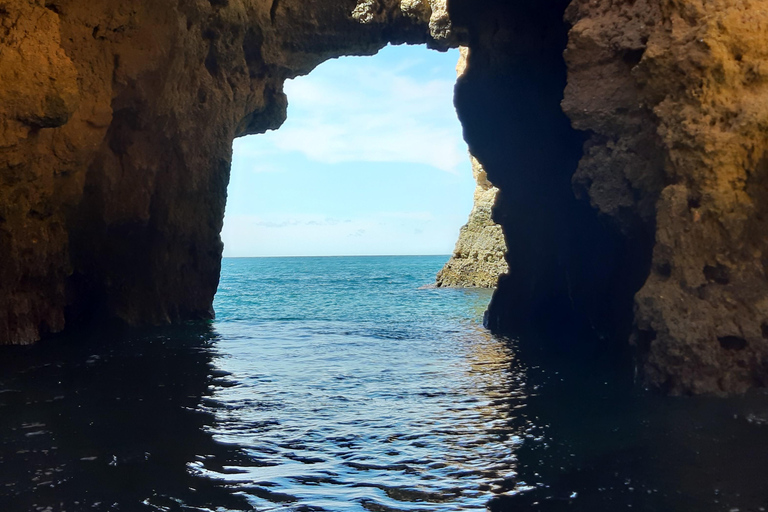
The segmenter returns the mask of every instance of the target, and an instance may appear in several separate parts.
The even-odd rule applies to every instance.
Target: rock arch
[[[118,319],[130,324],[155,324],[209,317],[220,266],[222,223],[233,137],[279,127],[285,115],[284,79],[308,72],[323,60],[341,55],[373,53],[387,43],[425,43],[435,48],[463,43],[472,49],[467,72],[457,85],[456,104],[471,149],[501,191],[495,214],[508,239],[510,274],[504,278],[489,310],[488,324],[500,333],[535,333],[547,350],[586,349],[621,352],[630,333],[645,382],[675,392],[736,392],[768,380],[768,299],[765,174],[768,145],[765,65],[767,12],[752,0],[625,1],[542,0],[399,0],[6,0],[0,8],[0,343],[27,343],[94,317]]]

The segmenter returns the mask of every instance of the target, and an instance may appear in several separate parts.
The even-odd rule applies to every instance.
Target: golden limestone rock
[[[472,157],[472,169],[477,185],[474,195],[474,204],[467,223],[462,227],[452,256],[437,276],[437,287],[464,287],[495,288],[500,275],[508,270],[505,259],[506,245],[502,228],[493,221],[492,213],[498,191],[487,179],[487,175],[478,161]]]

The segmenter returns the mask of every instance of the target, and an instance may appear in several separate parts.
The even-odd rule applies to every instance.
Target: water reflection
[[[235,447],[215,442],[207,431],[215,416],[199,407],[202,400],[209,395],[217,379],[211,362],[214,356],[213,335],[207,327],[192,327],[141,334],[91,334],[30,347],[3,348],[0,376],[0,511],[152,510],[203,510],[213,503],[231,510],[251,509],[246,500],[215,481],[200,477],[187,469],[192,463],[216,468],[238,463],[243,454]]]
[[[493,511],[527,510],[548,511],[574,511],[655,510],[668,512],[707,511],[765,511],[768,507],[768,424],[759,421],[768,411],[768,394],[759,390],[746,396],[724,399],[709,397],[664,397],[638,389],[628,376],[632,374],[623,359],[589,350],[589,342],[582,345],[586,350],[541,354],[533,346],[514,343],[516,353],[528,362],[526,411],[541,435],[518,449],[518,469],[520,478],[532,484],[528,492],[495,497],[488,507]]]
[[[607,511],[624,510],[764,512],[768,506],[768,395],[759,392],[731,399],[659,397],[637,389],[615,358],[593,353],[542,354],[520,343],[496,338],[461,319],[429,328],[401,325],[315,323],[295,330],[287,323],[220,322],[214,329],[197,326],[128,333],[91,334],[30,347],[3,348],[0,364],[0,511],[156,510],[439,511],[490,509],[494,511]]]
[[[229,374],[230,383],[217,389],[213,398],[217,423],[211,432],[217,440],[247,447],[250,463],[229,469],[229,474],[208,471],[206,476],[228,483],[247,495],[256,509],[293,510],[299,505],[327,510],[481,510],[493,493],[512,492],[517,488],[515,449],[531,434],[519,411],[525,401],[523,373],[505,342],[492,336],[475,324],[450,323],[424,331],[423,327],[362,325],[351,331],[348,324],[321,321],[309,328],[304,322],[299,329],[288,323],[265,323],[256,331],[244,329],[242,323],[219,323],[221,357],[216,359],[217,367]]]

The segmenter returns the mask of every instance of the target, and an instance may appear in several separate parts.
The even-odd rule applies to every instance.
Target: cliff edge
[[[508,270],[505,260],[506,244],[502,228],[492,220],[492,213],[499,190],[488,181],[487,174],[478,160],[470,154],[473,176],[477,184],[473,199],[473,207],[467,223],[461,229],[452,257],[436,276],[436,287],[458,287],[495,288],[500,275]],[[468,47],[461,47],[459,60],[456,69],[458,78],[461,79],[467,69],[469,51]]]

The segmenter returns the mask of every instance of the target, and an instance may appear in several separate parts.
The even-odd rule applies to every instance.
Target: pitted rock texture
[[[471,158],[473,172],[477,185],[474,195],[474,203],[467,224],[462,227],[452,257],[437,275],[436,282],[438,287],[462,287],[495,288],[499,277],[508,270],[505,258],[507,244],[501,227],[492,220],[492,212],[499,191],[487,179],[486,172],[475,158]]]
[[[632,230],[634,225],[655,233],[652,272],[636,297],[634,343],[640,355],[640,367],[647,383],[678,393],[728,393],[768,384],[768,92],[768,6],[765,2],[745,0],[690,0],[683,2],[642,1],[635,2],[577,1],[570,6],[568,16],[573,24],[567,53],[569,80],[564,106],[577,128],[593,132],[574,180],[601,212],[618,220],[623,230]]]
[[[443,44],[456,42],[455,35],[453,31],[447,6],[447,0],[359,0],[352,14],[354,18],[362,23],[367,24],[375,21],[386,22],[390,16],[399,12],[404,15],[428,24],[430,33],[433,39]]]

